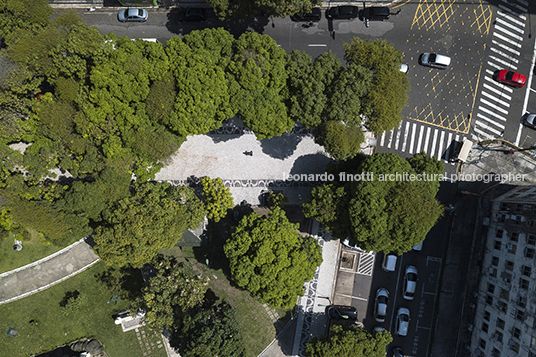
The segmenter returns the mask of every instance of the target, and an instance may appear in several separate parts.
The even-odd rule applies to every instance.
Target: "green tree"
[[[315,142],[323,146],[328,154],[335,159],[339,160],[343,160],[355,157],[360,151],[361,145],[364,141],[364,136],[363,131],[360,125],[353,123],[347,123],[333,120],[328,122],[317,130],[315,134]]]
[[[391,334],[387,331],[383,331],[375,334],[374,336],[369,332],[363,328],[352,327],[345,329],[339,325],[335,325],[330,329],[329,337],[319,338],[313,338],[307,345],[305,355],[308,357],[385,357],[387,347],[393,340]]]
[[[232,195],[229,188],[226,188],[221,178],[212,179],[208,177],[204,177],[200,179],[203,189],[203,198],[208,218],[217,222],[227,214],[227,210],[234,206]]]
[[[224,245],[224,252],[230,262],[231,276],[236,283],[264,301],[275,307],[291,308],[295,304],[297,296],[303,294],[303,283],[311,279],[316,269],[322,261],[321,248],[315,239],[309,236],[303,238],[297,230],[298,225],[290,223],[283,210],[278,207],[274,207],[267,218],[254,213],[244,216],[232,234],[232,238]]]
[[[159,257],[155,262],[154,267],[156,271],[156,275],[150,278],[148,286],[143,289],[143,296],[141,304],[146,310],[146,316],[145,321],[159,332],[166,328],[171,328],[175,324],[177,313],[185,311],[200,305],[203,301],[208,282],[207,278],[200,276],[196,277],[187,272],[183,266],[174,261],[167,258]]]
[[[132,195],[109,206],[102,212],[103,220],[94,232],[95,251],[107,265],[121,266],[129,264],[135,267],[140,267],[145,263],[150,262],[161,248],[169,249],[181,240],[183,231],[188,228],[196,228],[203,219],[205,214],[200,201],[189,188],[182,186],[174,187],[167,183],[148,183],[134,183]]]
[[[370,131],[378,133],[391,130],[397,126],[401,120],[401,111],[407,104],[409,88],[410,88],[408,79],[406,75],[399,71],[402,60],[402,53],[391,44],[384,40],[379,39],[372,41],[362,39],[354,37],[350,45],[345,45],[345,59],[350,64],[358,64],[372,71],[373,72],[372,83],[368,91],[362,100],[362,112],[368,118],[366,123]]]
[[[286,60],[286,54],[270,36],[254,33],[244,33],[235,41],[233,61],[229,65],[229,72],[232,76],[230,91],[231,97],[231,104],[237,114],[243,121],[255,134],[259,140],[281,135],[285,132],[291,130],[294,123],[288,116],[285,104],[286,98],[286,85],[287,75],[285,70]]]
[[[443,208],[435,198],[438,188],[439,175],[423,178],[436,183],[425,182],[412,167],[409,162],[394,154],[375,154],[366,158],[355,171],[344,173],[348,175],[360,175],[356,181],[342,181],[338,184],[343,190],[331,186],[313,191],[310,202],[304,206],[304,214],[326,224],[337,238],[348,238],[351,244],[355,244],[368,251],[396,252],[400,254],[409,251],[411,247],[420,243],[442,214]],[[315,210],[323,204],[331,205],[321,210]]]
[[[319,5],[323,2],[316,0],[233,0],[208,0],[207,3],[212,6],[216,14],[220,19],[224,19],[234,17],[242,17],[267,13],[271,15],[283,17],[298,13],[308,13],[314,5]]]
[[[241,357],[245,355],[245,351],[240,332],[235,319],[235,309],[229,304],[224,299],[221,303],[207,308],[202,307],[191,310],[182,318],[178,322],[179,327],[175,330],[170,341],[171,345],[179,350],[182,356],[187,357],[203,357],[208,356],[231,357]]]
[[[36,28],[42,28],[49,24],[49,17],[52,13],[52,9],[46,0],[0,0],[0,36],[4,37],[17,29]]]

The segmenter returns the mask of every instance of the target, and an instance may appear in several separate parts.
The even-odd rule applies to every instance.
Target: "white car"
[[[423,240],[421,243],[417,245],[412,247],[412,250],[417,251],[421,251],[423,246]]]
[[[396,334],[400,336],[407,336],[409,328],[410,314],[409,310],[406,308],[401,307],[398,310],[396,318],[395,333]]]
[[[377,322],[384,322],[387,312],[387,306],[389,299],[389,294],[388,290],[384,288],[379,288],[381,289],[378,289],[376,294],[375,309],[374,317]]]
[[[446,69],[450,66],[451,60],[451,58],[440,54],[432,53],[423,53],[420,57],[419,61],[421,65],[441,69]]]
[[[130,8],[132,9],[124,9],[119,11],[118,16],[118,20],[122,22],[145,22],[148,18],[148,12],[144,9]]]
[[[405,272],[404,281],[403,298],[407,300],[413,300],[415,295],[417,280],[417,273],[418,275],[417,269],[413,266],[407,266]]]

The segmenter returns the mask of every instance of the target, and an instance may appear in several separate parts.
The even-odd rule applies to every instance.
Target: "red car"
[[[518,73],[514,72],[503,69],[495,71],[494,76],[493,74],[494,79],[500,82],[511,86],[518,87],[520,88],[524,86],[526,81],[527,77]]]

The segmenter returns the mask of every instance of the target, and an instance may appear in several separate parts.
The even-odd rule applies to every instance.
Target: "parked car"
[[[400,67],[400,72],[404,73],[405,75],[408,72],[409,68],[410,67],[406,64],[401,64]]]
[[[522,123],[523,125],[536,130],[536,122],[535,117],[536,119],[536,114],[528,113],[526,113],[522,118]]]
[[[307,22],[312,21],[317,22],[321,20],[321,9],[317,7],[314,7],[310,13],[306,13],[296,14],[291,16],[291,21],[298,22]]]
[[[384,254],[384,259],[382,265],[383,270],[389,272],[395,271],[396,267],[397,256],[392,254],[386,254],[385,256]]]
[[[421,65],[427,66],[440,69],[446,69],[450,66],[451,58],[446,56],[434,53],[423,53],[420,57],[419,61]]]
[[[377,290],[376,296],[374,316],[376,321],[379,322],[384,322],[387,312],[387,305],[389,301],[389,294],[388,290],[384,288],[381,288]]]
[[[405,271],[404,282],[403,298],[407,300],[413,300],[415,295],[417,279],[417,269],[413,266],[408,266]]]
[[[417,245],[412,247],[412,250],[417,251],[421,251],[423,246],[423,240],[421,243]]]
[[[344,5],[342,6],[338,6],[329,8],[326,12],[326,17],[330,19],[353,19],[358,17],[359,11],[357,6]]]
[[[327,314],[329,318],[334,320],[351,321],[356,321],[358,317],[357,309],[355,307],[351,306],[336,305],[332,305],[328,307]]]
[[[388,7],[377,7],[373,6],[371,7],[367,7],[363,9],[361,15],[362,17],[371,21],[381,21],[389,19],[390,15],[390,11]]]
[[[145,22],[148,18],[148,13],[145,9],[141,9],[133,8],[131,9],[124,9],[119,11],[118,16],[118,20],[122,22]]]
[[[398,347],[397,347],[392,350],[392,356],[395,357],[404,357],[404,355],[402,349]]]
[[[375,335],[376,334],[386,330],[384,327],[380,326],[376,326],[373,331]]]
[[[201,22],[206,21],[206,9],[202,8],[194,8],[188,7],[180,14],[179,18],[181,21],[194,22]]]
[[[516,72],[511,71],[504,69],[500,70],[494,71],[493,78],[499,82],[512,86],[520,88],[524,87],[527,77],[523,75]]]
[[[408,331],[409,329],[410,313],[408,309],[402,307],[398,309],[398,310],[396,318],[395,330],[395,334],[399,335],[400,336],[407,336]]]

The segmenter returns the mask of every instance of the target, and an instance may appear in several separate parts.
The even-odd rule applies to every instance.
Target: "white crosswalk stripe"
[[[493,22],[492,39],[489,55],[486,61],[484,76],[478,99],[479,99],[474,115],[475,119],[472,130],[478,140],[501,137],[504,133],[505,124],[509,117],[509,110],[512,97],[513,89],[497,81],[493,76],[495,71],[505,69],[513,71],[517,71],[517,66],[520,62],[520,58],[527,18],[523,13],[527,12],[528,0],[500,0],[496,16]]]

